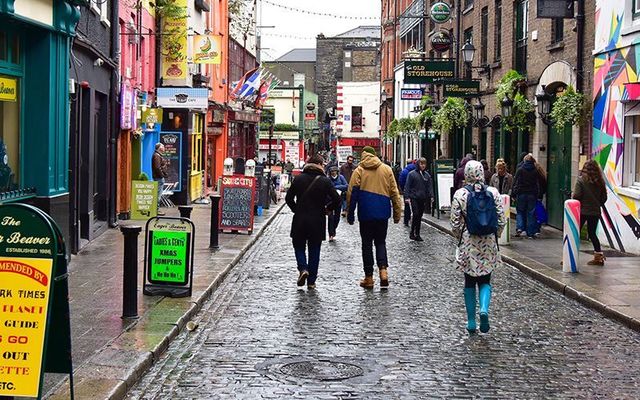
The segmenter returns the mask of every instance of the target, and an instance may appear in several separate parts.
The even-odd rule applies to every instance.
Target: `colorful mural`
[[[639,219],[640,197],[622,189],[623,181],[624,135],[624,116],[625,102],[640,100],[640,85],[638,85],[640,73],[640,44],[640,32],[623,35],[625,23],[633,23],[632,19],[625,19],[625,3],[630,3],[623,0],[596,0],[596,32],[594,66],[592,156],[603,168],[608,188],[608,200],[603,211],[600,235],[612,247],[632,253],[640,253],[640,224]]]

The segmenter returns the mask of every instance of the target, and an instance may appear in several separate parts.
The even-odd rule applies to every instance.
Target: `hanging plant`
[[[512,113],[510,117],[505,117],[502,119],[504,126],[507,131],[527,130],[535,126],[535,118],[530,117],[535,111],[535,106],[532,101],[528,100],[523,94],[517,93],[513,99]]]
[[[387,129],[383,136],[383,140],[388,143],[390,142],[398,136],[399,132],[398,127],[399,123],[397,119],[393,119],[387,127]]]
[[[416,125],[416,119],[408,117],[404,117],[406,118],[401,118],[398,123],[398,128],[399,132],[404,134],[407,135],[412,135],[417,133],[419,129]]]
[[[521,74],[514,70],[510,70],[501,78],[497,87],[495,96],[498,109],[500,109],[502,100],[506,97],[510,99],[515,101],[514,94],[517,90],[519,85],[525,82],[526,78]]]
[[[434,113],[432,108],[424,108],[416,118],[416,124],[418,128],[418,130],[425,128],[426,121],[430,121],[433,119],[433,115]]]
[[[444,134],[451,133],[457,128],[463,127],[467,125],[469,118],[464,101],[460,98],[448,98],[446,101],[435,114],[433,118],[433,128],[440,133]]]
[[[578,126],[583,123],[587,115],[587,106],[584,94],[576,92],[572,86],[568,86],[564,92],[557,97],[552,106],[550,116],[556,128],[561,131],[568,124],[571,126]]]

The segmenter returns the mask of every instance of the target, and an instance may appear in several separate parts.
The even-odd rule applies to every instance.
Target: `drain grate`
[[[343,362],[329,361],[301,361],[299,362],[294,362],[282,365],[279,369],[281,373],[298,378],[302,378],[325,381],[329,381],[342,380],[362,376],[364,371],[359,366]]]

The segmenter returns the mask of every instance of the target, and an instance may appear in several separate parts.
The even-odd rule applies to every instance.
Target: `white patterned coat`
[[[495,235],[479,236],[471,235],[464,229],[468,192],[464,187],[455,192],[451,207],[451,225],[454,234],[458,241],[462,233],[462,240],[456,254],[456,264],[458,269],[469,275],[474,277],[486,275],[492,272],[494,268],[498,266],[501,260]],[[476,161],[469,161],[465,167],[465,185],[474,185],[475,190],[480,190],[484,180],[484,173],[482,165]],[[498,216],[498,237],[500,236],[506,223],[501,197],[497,189],[492,187],[486,188],[493,196]]]

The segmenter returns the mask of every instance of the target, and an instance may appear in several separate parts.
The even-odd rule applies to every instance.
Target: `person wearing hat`
[[[388,227],[388,221],[392,214],[394,223],[398,223],[401,217],[402,209],[402,202],[392,169],[378,158],[374,149],[367,145],[362,152],[361,161],[350,179],[347,195],[348,212],[347,222],[352,225],[355,221],[355,215],[357,210],[360,234],[362,242],[362,255],[365,278],[359,282],[361,287],[369,289],[374,287],[374,257],[373,248],[375,244],[375,258],[379,271],[381,289],[388,289],[388,261],[386,247],[386,239]]]
[[[329,173],[329,178],[333,184],[334,188],[338,193],[342,199],[346,197],[346,193],[348,186],[348,184],[344,176],[339,172],[339,168],[336,166],[330,168]],[[328,213],[328,224],[329,242],[334,242],[338,225],[340,221],[340,210],[336,210]]]

